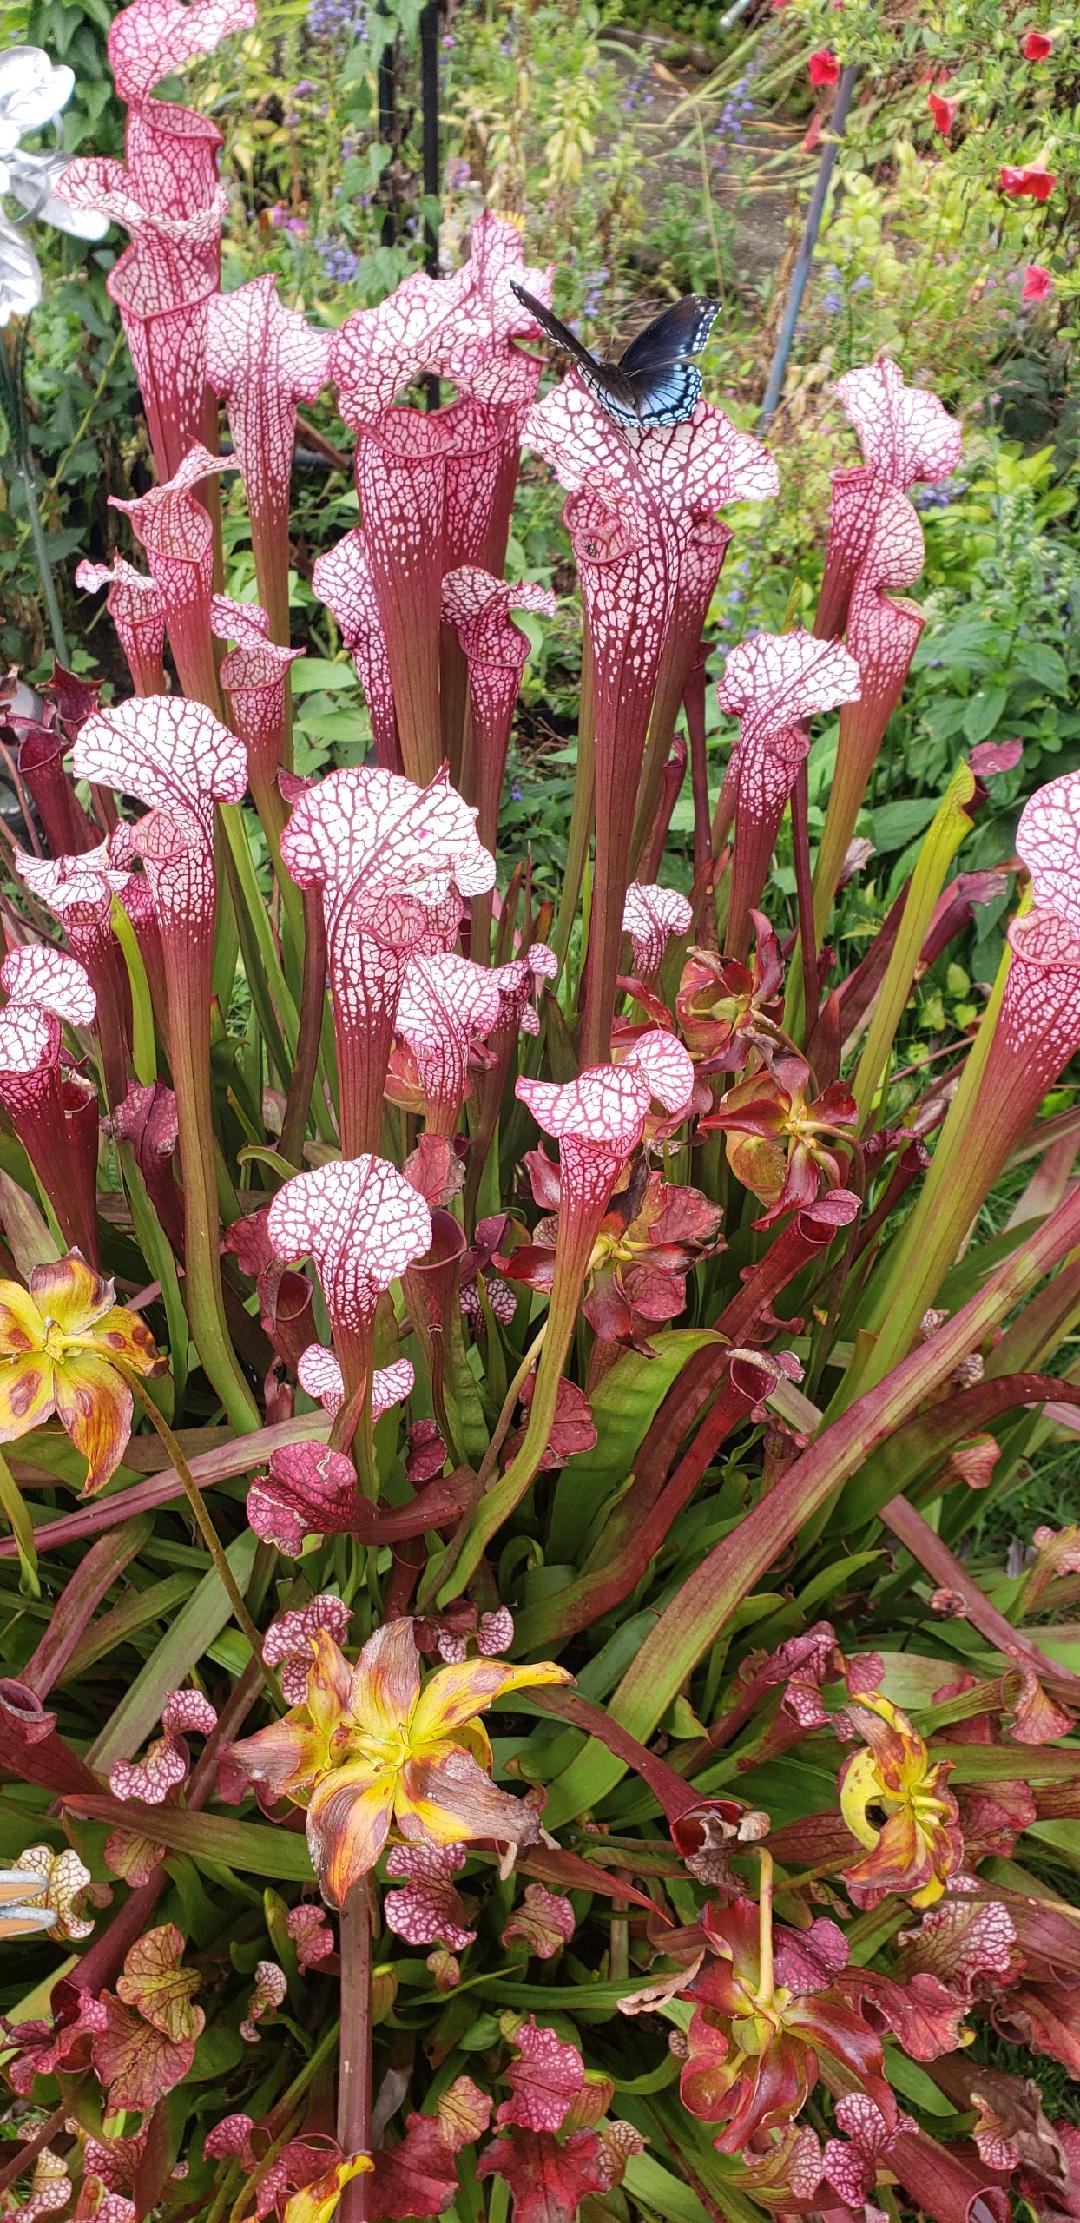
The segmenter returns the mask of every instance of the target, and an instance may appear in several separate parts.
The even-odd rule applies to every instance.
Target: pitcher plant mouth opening
[[[1080,2214],[1080,2146],[1060,2079],[1079,2076],[1080,1933],[1067,1889],[1078,1810],[1080,1528],[1066,1497],[1079,1402],[1080,1206],[1072,1062],[1080,1048],[1080,772],[1041,773],[1066,724],[1067,651],[1032,631],[1032,578],[1064,601],[1073,575],[1043,556],[1070,496],[986,424],[968,441],[915,354],[861,359],[882,302],[854,307],[763,443],[730,293],[709,104],[729,68],[678,95],[709,189],[717,285],[660,303],[624,302],[637,73],[620,136],[604,129],[606,62],[590,10],[403,20],[321,0],[283,24],[249,0],[127,0],[106,33],[124,152],[66,154],[53,138],[73,72],[32,46],[0,54],[0,384],[14,482],[9,640],[25,618],[20,534],[53,575],[58,661],[0,681],[10,795],[0,972],[0,1684],[0,1938],[29,1952],[0,2017],[2,2215],[346,2223],[453,2214],[466,2223],[922,2214],[937,2223]],[[950,91],[912,77],[913,29],[890,23],[889,87],[853,14],[809,57],[831,166],[858,69],[881,119],[907,100],[889,204],[958,161],[970,223],[989,161],[997,241],[965,312],[977,323],[999,251],[1049,257],[1002,315],[1063,350],[1070,277],[1051,228],[1066,185],[1068,67],[1059,29],[984,25],[977,85],[949,4]],[[401,228],[419,126],[439,112],[502,213],[459,177],[442,238]],[[24,301],[46,282],[15,214],[32,182],[93,253],[26,336]],[[948,235],[905,260],[902,228],[879,244],[897,336],[918,268],[952,301]],[[577,140],[621,210],[577,331],[574,291],[593,185]],[[748,29],[731,72],[800,62],[801,2]],[[89,547],[66,528],[101,411],[112,427]],[[829,219],[854,256],[884,189],[857,134],[864,174]],[[84,314],[98,398],[44,362]],[[991,580],[1011,549],[1017,592],[1000,689]],[[111,377],[126,338],[146,420],[129,440]],[[58,423],[72,443],[34,513],[20,502]],[[465,62],[483,49],[500,91],[471,105]],[[561,265],[531,263],[544,198]],[[962,558],[969,586],[959,647],[949,583]],[[998,472],[990,510],[972,490],[988,452]],[[1006,33],[1024,95],[994,72]],[[212,114],[166,97],[187,74]],[[528,174],[542,129],[551,190]],[[945,310],[909,320],[929,348]]]

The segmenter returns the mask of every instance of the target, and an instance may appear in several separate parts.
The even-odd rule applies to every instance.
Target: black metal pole
[[[419,23],[421,73],[421,109],[422,129],[424,214],[424,267],[429,276],[437,279],[439,270],[440,168],[439,117],[439,74],[440,0],[426,0]],[[424,381],[425,404],[428,409],[438,408],[441,398],[440,383],[437,375],[429,374]]]
[[[424,226],[425,270],[434,277],[439,275],[439,208],[440,186],[439,99],[439,37],[440,11],[439,0],[426,0],[420,19],[422,132],[423,140],[423,189],[427,207]]]
[[[390,150],[390,161],[386,169],[391,172],[397,155],[397,139],[395,41],[389,36],[379,52],[377,80],[379,133],[380,142]],[[391,175],[379,189],[386,204],[382,228],[382,245],[395,245],[397,234],[396,187]],[[377,0],[377,16],[385,18],[389,11],[385,0]]]
[[[828,189],[855,88],[858,68],[848,64],[839,78],[836,98],[827,128],[828,137],[821,156],[798,254],[791,278],[768,377],[759,420],[759,431],[767,429],[780,399],[797,321],[811,267],[823,216]]]

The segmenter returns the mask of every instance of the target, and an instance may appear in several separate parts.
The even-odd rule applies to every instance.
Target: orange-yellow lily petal
[[[404,1726],[411,1723],[420,1690],[419,1660],[410,1619],[398,1619],[379,1628],[362,1649],[353,1677],[349,1712],[353,1727],[362,1736],[378,1741],[399,1739]]]
[[[46,1326],[41,1314],[31,1295],[17,1284],[0,1281],[0,1362],[11,1357],[20,1357],[30,1351],[40,1350],[45,1341]]]
[[[329,1630],[320,1627],[312,1636],[313,1662],[308,1672],[306,1706],[314,1732],[325,1743],[329,1757],[330,1741],[341,1726],[347,1711],[354,1680],[353,1671]]]
[[[87,1459],[86,1491],[100,1489],[116,1469],[131,1434],[133,1400],[121,1366],[146,1376],[165,1365],[144,1322],[131,1310],[115,1305],[113,1283],[97,1274],[75,1250],[65,1257],[34,1268],[28,1292],[11,1282],[0,1282],[0,1441],[12,1441],[56,1414],[75,1445]]]
[[[374,1867],[386,1845],[394,1813],[396,1777],[390,1769],[376,1770],[362,1760],[329,1770],[315,1787],[308,1810],[307,1827],[309,1850],[323,1890],[334,1905],[342,1905],[351,1886]]]
[[[133,1407],[132,1392],[121,1376],[92,1351],[85,1350],[54,1367],[54,1388],[56,1412],[72,1442],[88,1462],[83,1494],[93,1494],[107,1482],[119,1464],[131,1434]]]
[[[845,1868],[845,1879],[857,1903],[873,1906],[890,1891],[903,1893],[914,1907],[929,1906],[942,1896],[947,1878],[960,1863],[963,1848],[957,1825],[957,1806],[947,1786],[950,1763],[934,1761],[922,1737],[903,1713],[879,1693],[861,1697],[850,1711],[867,1744],[846,1761],[840,1777],[840,1808],[847,1826],[867,1851],[863,1858]]]
[[[414,1759],[406,1764],[395,1804],[395,1815],[403,1835],[415,1842],[427,1838],[444,1845],[493,1838],[507,1843],[534,1842],[538,1834],[536,1812],[523,1800],[499,1789],[466,1751],[450,1748],[440,1757]]]
[[[328,1631],[320,1628],[312,1638],[313,1654],[305,1701],[276,1722],[232,1746],[234,1757],[252,1780],[263,1785],[273,1797],[287,1797],[302,1804],[318,1782],[331,1775],[335,1742],[341,1729],[352,1680],[352,1669]]]
[[[114,1302],[114,1285],[92,1269],[78,1251],[71,1251],[66,1257],[41,1264],[32,1271],[29,1283],[30,1292],[41,1314],[65,1339],[85,1334],[108,1313]]]
[[[414,1747],[451,1736],[499,1698],[514,1690],[571,1680],[568,1671],[549,1662],[531,1666],[510,1666],[497,1660],[475,1658],[441,1668],[429,1679],[420,1696],[412,1719],[411,1741]]]
[[[50,1357],[39,1351],[20,1356],[0,1358],[0,1441],[13,1441],[44,1423],[56,1410],[54,1388],[55,1369]]]
[[[325,2172],[291,2195],[285,2204],[284,2223],[331,2223],[344,2188],[358,2176],[373,2169],[373,2160],[364,2153],[335,2163]]]

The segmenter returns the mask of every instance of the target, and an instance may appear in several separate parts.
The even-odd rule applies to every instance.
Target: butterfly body
[[[609,363],[596,358],[556,316],[533,296],[512,282],[513,293],[555,343],[572,357],[586,386],[614,423],[627,430],[645,430],[682,423],[692,415],[701,393],[701,375],[691,360],[704,346],[720,304],[706,296],[688,296],[666,309],[633,340],[617,362]]]

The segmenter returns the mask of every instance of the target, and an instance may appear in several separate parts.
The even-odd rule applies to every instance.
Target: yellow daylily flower
[[[120,1462],[131,1433],[133,1402],[130,1388],[117,1368],[118,1361],[142,1377],[161,1371],[166,1363],[144,1322],[136,1313],[115,1303],[114,1283],[95,1272],[75,1249],[63,1258],[37,1266],[30,1275],[28,1290],[11,1281],[0,1282],[0,1443],[15,1440],[56,1416],[87,1464],[85,1495],[102,1488]]]
[[[369,2155],[361,2153],[335,2163],[326,2171],[290,2196],[284,2209],[284,2223],[332,2223],[343,2189],[358,2176],[371,2171],[375,2165]]]
[[[567,1671],[551,1663],[517,1667],[484,1657],[439,1668],[423,1686],[411,1620],[402,1619],[377,1630],[352,1669],[327,1629],[316,1631],[305,1700],[273,1725],[232,1747],[235,1757],[255,1782],[308,1808],[308,1844],[326,1896],[340,1906],[353,1882],[377,1864],[393,1826],[409,1841],[450,1844],[486,1838],[515,1843],[535,1841],[539,1828],[533,1809],[491,1783],[492,1750],[478,1716],[495,1700],[513,1690],[572,1680]]]
[[[845,1823],[868,1853],[843,1872],[856,1903],[872,1907],[889,1892],[902,1892],[916,1908],[930,1906],[942,1895],[947,1877],[959,1866],[963,1850],[956,1803],[946,1786],[952,1763],[932,1761],[927,1745],[904,1713],[881,1694],[862,1695],[849,1710],[867,1745],[845,1762],[840,1779],[840,1806]]]

